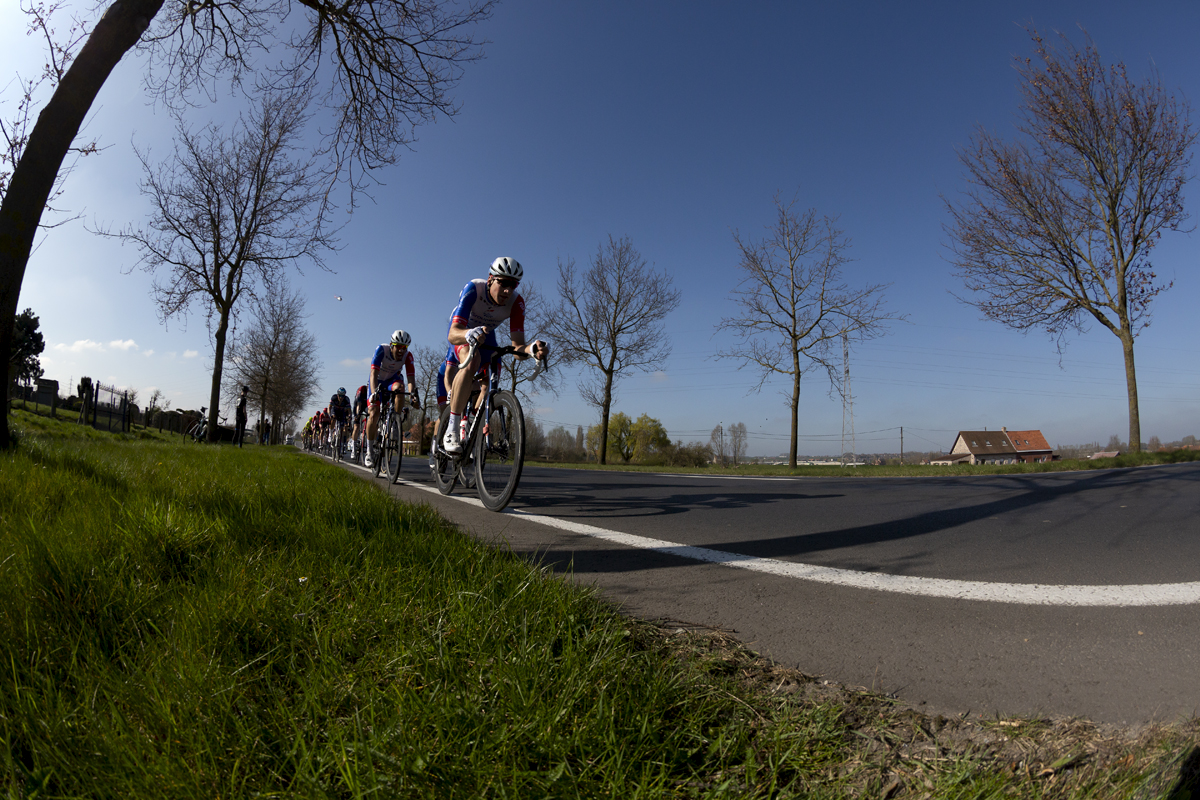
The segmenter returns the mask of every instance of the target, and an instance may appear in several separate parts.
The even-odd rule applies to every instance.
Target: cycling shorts
[[[379,387],[393,393],[403,392],[405,387],[400,374],[396,373],[385,380],[381,380],[377,383]],[[379,406],[379,393],[378,389],[374,394],[370,395],[368,403],[372,406]]]

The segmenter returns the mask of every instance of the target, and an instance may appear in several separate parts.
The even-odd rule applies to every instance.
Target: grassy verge
[[[1042,463],[935,466],[925,465],[866,465],[850,468],[835,466],[799,466],[793,469],[782,465],[741,464],[735,467],[713,465],[697,468],[632,464],[561,463],[557,462],[528,461],[529,466],[546,466],[558,468],[665,473],[778,477],[929,477],[1039,473],[1122,468],[1190,462],[1200,460],[1200,450],[1176,450],[1165,452],[1146,452],[1125,454],[1112,458],[1088,459],[1073,459]]]
[[[107,434],[18,414],[19,447],[0,455],[0,763],[0,782],[10,797],[124,796],[477,797],[1157,797],[1194,785],[1196,724],[1132,732],[1104,730],[1076,721],[929,719],[877,695],[834,686],[765,662],[722,634],[629,620],[599,600],[514,557],[481,546],[424,507],[398,505],[375,487],[292,449],[192,445],[148,436]]]

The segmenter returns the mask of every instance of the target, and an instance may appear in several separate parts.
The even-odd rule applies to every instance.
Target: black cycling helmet
[[[340,387],[337,392],[338,395],[344,397],[347,393],[345,388],[344,387]]]

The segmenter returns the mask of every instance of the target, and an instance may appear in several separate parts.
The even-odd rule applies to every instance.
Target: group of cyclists
[[[545,359],[550,352],[547,343],[537,340],[526,344],[524,332],[525,303],[517,289],[524,274],[521,265],[514,258],[502,257],[493,260],[487,278],[467,282],[451,315],[447,334],[448,350],[436,377],[438,412],[449,406],[450,412],[445,431],[434,429],[434,441],[448,454],[461,454],[465,423],[464,414],[473,386],[486,387],[499,376],[500,367],[495,328],[508,320],[513,354],[520,359]],[[415,384],[415,363],[410,349],[412,338],[405,330],[394,330],[389,341],[377,346],[370,365],[368,383],[359,387],[352,403],[344,387],[338,389],[327,406],[308,419],[302,432],[305,448],[333,450],[345,446],[350,457],[361,456],[366,467],[372,466],[380,418],[380,397],[390,394],[396,412],[403,419],[408,407],[421,407]],[[432,450],[428,461],[432,469],[436,462]],[[481,351],[493,351],[486,359]]]

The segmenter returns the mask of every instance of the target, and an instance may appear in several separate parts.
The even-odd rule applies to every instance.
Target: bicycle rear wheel
[[[398,482],[402,460],[402,438],[399,417],[392,415],[388,422],[388,427],[384,435],[385,469],[391,483],[394,484]]]
[[[480,500],[487,509],[495,511],[502,510],[511,500],[518,486],[523,468],[525,436],[523,414],[518,400],[510,391],[503,390],[496,393],[484,429],[476,436],[475,449],[475,467],[476,487]]]
[[[449,423],[450,410],[448,406],[443,409],[439,419],[439,424],[431,448],[434,455],[435,463],[433,474],[435,482],[440,492],[444,495],[450,495],[457,483],[457,465],[454,458],[445,452],[441,445],[440,438],[445,432]]]
[[[332,458],[335,463],[342,460],[341,451],[343,436],[342,427],[338,424],[335,428],[335,433],[333,443],[333,447]]]
[[[374,477],[378,478],[381,473],[385,459],[384,446],[385,437],[382,434],[387,431],[385,430],[391,415],[381,411],[380,425],[382,426],[382,431],[378,430],[374,442],[368,442],[369,451],[373,462],[372,466]]]

